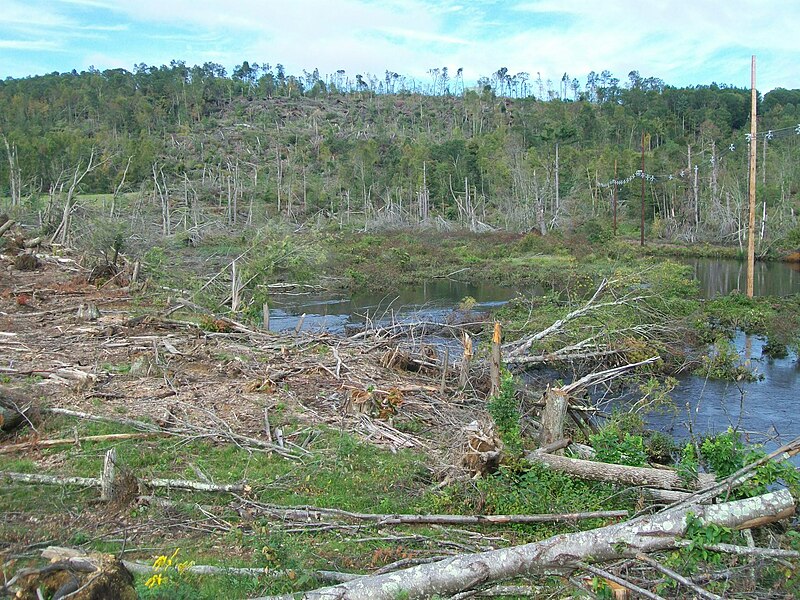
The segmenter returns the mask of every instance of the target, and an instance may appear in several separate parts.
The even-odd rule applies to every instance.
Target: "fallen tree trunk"
[[[233,567],[210,565],[199,565],[191,564],[183,572],[199,575],[255,577],[267,576],[276,578],[288,576],[286,571],[271,569],[267,567]],[[48,546],[42,552],[42,557],[66,565],[75,570],[81,570],[83,565],[92,565],[95,560],[84,551],[79,549],[56,546]],[[336,582],[344,582],[360,577],[360,575],[331,571],[318,570],[312,572],[313,576],[321,581]],[[159,570],[151,564],[147,564],[125,560],[121,560],[122,565],[132,574],[147,575],[163,572],[163,567]]]
[[[595,481],[601,481],[626,485],[653,487],[668,490],[702,489],[714,484],[716,480],[712,474],[700,473],[694,486],[689,486],[682,480],[677,472],[672,470],[643,467],[636,467],[591,461],[537,452],[533,452],[526,455],[528,460],[542,463],[549,468],[583,479]]]
[[[495,515],[409,514],[392,514],[360,513],[328,508],[308,506],[288,507],[265,504],[247,501],[247,511],[256,514],[263,514],[284,520],[307,522],[320,520],[331,517],[347,520],[373,522],[379,525],[412,524],[466,525],[473,524],[520,524],[570,522],[597,518],[604,519],[623,518],[629,515],[627,510],[617,510],[569,513],[525,515],[521,514]]]
[[[0,454],[5,453],[10,453],[23,450],[31,450],[52,447],[62,445],[79,444],[85,442],[110,441],[121,441],[133,439],[144,439],[159,436],[168,435],[168,432],[143,432],[137,433],[109,434],[69,438],[64,438],[40,440],[35,440],[0,446]]]
[[[273,570],[268,567],[230,567],[211,565],[191,565],[183,571],[195,575],[258,577],[268,576],[272,578],[286,577],[288,573],[282,570]],[[322,581],[335,582],[345,582],[359,578],[359,575],[333,571],[315,570],[310,573],[313,577]],[[145,564],[123,560],[123,564],[128,571],[135,574],[150,575],[157,572],[152,565]]]
[[[307,600],[393,600],[401,596],[410,600],[428,598],[437,595],[448,597],[484,585],[520,576],[540,574],[549,571],[569,572],[579,567],[581,561],[604,562],[635,555],[640,552],[654,552],[673,548],[686,531],[686,517],[690,511],[704,523],[737,529],[749,528],[756,521],[760,523],[775,521],[791,516],[795,509],[793,498],[786,489],[753,498],[709,506],[692,505],[668,510],[622,523],[587,531],[560,535],[525,545],[474,554],[459,555],[445,560],[375,576],[366,576],[352,581],[307,592],[301,597]],[[253,600],[287,600],[296,596],[287,595],[257,598]]]
[[[64,486],[71,485],[94,488],[102,488],[102,478],[71,477],[0,471],[0,480],[7,479],[17,483],[59,485]],[[238,493],[244,492],[248,487],[244,484],[215,484],[203,482],[173,479],[145,479],[140,482],[149,487],[158,488],[181,489],[211,492]]]

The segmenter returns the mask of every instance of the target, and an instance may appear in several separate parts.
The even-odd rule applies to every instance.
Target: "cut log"
[[[380,525],[417,524],[461,525],[480,524],[495,525],[570,522],[589,519],[619,519],[628,516],[628,511],[620,510],[551,514],[472,515],[432,514],[393,514],[359,513],[330,508],[308,506],[288,507],[248,502],[246,509],[254,514],[265,515],[285,521],[297,521],[306,522],[334,518],[345,520],[374,522]]]
[[[652,487],[669,490],[702,489],[714,484],[716,480],[713,475],[700,473],[694,486],[688,486],[680,477],[676,471],[643,467],[636,467],[591,461],[535,452],[527,454],[527,460],[541,463],[553,470],[559,471],[581,479],[606,482],[627,485]]]
[[[579,567],[582,561],[605,562],[641,553],[661,551],[673,548],[686,531],[687,514],[691,512],[704,523],[737,529],[748,527],[756,519],[775,521],[791,516],[796,508],[789,490],[781,490],[753,498],[709,506],[690,505],[667,510],[622,523],[587,531],[560,535],[525,545],[473,554],[463,554],[440,561],[375,576],[367,576],[335,586],[326,587],[305,593],[302,597],[307,600],[335,599],[340,600],[392,600],[401,597],[411,600],[441,596],[448,597],[484,585],[523,575],[534,575],[554,571],[568,573]],[[296,596],[272,596],[253,600],[283,600]]]
[[[15,221],[8,219],[0,225],[0,236],[1,236],[7,232],[15,223]]]
[[[269,567],[232,567],[209,565],[193,565],[186,567],[185,572],[198,575],[210,575],[256,577],[269,576],[275,578],[288,576],[286,571],[270,569]],[[76,570],[83,570],[85,565],[90,567],[98,563],[95,555],[88,555],[83,551],[78,549],[55,546],[49,546],[42,551],[43,558],[66,565]],[[360,577],[360,575],[345,573],[319,570],[313,572],[313,576],[321,581],[342,582]],[[150,564],[121,560],[122,565],[132,574],[151,575],[159,571]]]
[[[63,445],[78,444],[85,442],[110,441],[119,441],[135,439],[144,439],[158,436],[169,435],[164,432],[154,432],[150,433],[135,433],[109,434],[90,436],[41,440],[35,440],[0,446],[0,454],[29,450],[47,448]]]

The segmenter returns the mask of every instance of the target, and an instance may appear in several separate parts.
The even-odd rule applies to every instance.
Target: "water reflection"
[[[299,316],[305,314],[302,329],[306,330],[342,333],[347,325],[362,325],[368,319],[375,324],[387,324],[399,321],[427,321],[444,322],[455,307],[467,297],[474,299],[473,311],[486,311],[501,305],[516,296],[516,292],[509,288],[487,284],[471,284],[443,279],[424,282],[418,286],[403,288],[396,292],[384,294],[358,292],[349,297],[339,293],[326,292],[299,296],[275,295],[271,304],[270,319],[270,330],[281,331],[294,329],[297,325]]]
[[[729,259],[698,258],[686,260],[685,263],[693,267],[694,277],[698,280],[701,293],[705,298],[713,298],[719,295],[726,295],[735,290],[744,292],[746,288],[746,280],[747,266],[745,262]],[[754,273],[754,294],[759,296],[768,295],[782,296],[800,293],[800,264],[777,262],[756,262]]]

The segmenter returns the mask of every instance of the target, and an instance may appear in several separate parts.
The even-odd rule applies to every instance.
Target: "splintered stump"
[[[499,322],[495,322],[493,336],[491,346],[490,374],[491,382],[490,396],[499,395],[501,382],[501,340],[502,336],[501,331],[501,326]]]
[[[473,357],[473,344],[472,339],[467,332],[463,332],[463,337],[462,341],[463,347],[463,356],[460,364],[459,385],[463,390],[466,387],[469,381],[469,376],[470,364]]]

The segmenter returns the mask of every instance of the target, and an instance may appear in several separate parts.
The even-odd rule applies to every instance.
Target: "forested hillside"
[[[300,222],[316,216],[392,225],[450,222],[477,230],[489,226],[520,230],[570,229],[593,219],[610,228],[616,166],[620,225],[639,230],[641,147],[644,141],[645,196],[648,237],[741,245],[745,239],[749,90],[712,84],[680,89],[632,71],[624,84],[607,72],[589,74],[585,86],[565,75],[557,91],[523,73],[512,76],[503,68],[466,90],[460,71],[451,78],[446,69],[431,69],[431,81],[421,83],[387,71],[385,78],[338,73],[322,79],[318,72],[287,76],[282,67],[242,64],[229,75],[222,66],[210,63],[192,68],[174,60],[170,66],[54,74],[0,82],[0,127],[7,157],[0,165],[0,192],[17,204],[38,210],[47,229],[56,231],[68,205],[81,194],[135,192],[161,203],[163,233],[199,226],[213,207],[232,224],[257,221],[279,214]],[[764,95],[759,105],[758,221],[761,253],[795,244],[796,229],[800,90],[776,89]]]

